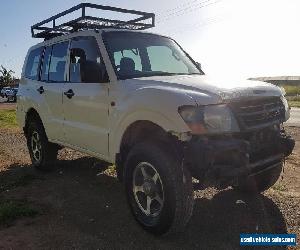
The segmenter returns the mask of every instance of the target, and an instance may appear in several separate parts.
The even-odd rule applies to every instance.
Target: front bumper
[[[228,186],[233,185],[241,178],[251,177],[272,168],[278,167],[284,160],[284,158],[291,154],[295,144],[294,140],[282,131],[279,133],[272,133],[268,141],[253,140],[252,137],[226,137],[220,138],[216,137],[212,138],[204,137],[193,137],[184,147],[184,163],[190,170],[193,176],[199,180],[199,189],[205,188],[209,186],[214,186],[218,188],[224,188]]]

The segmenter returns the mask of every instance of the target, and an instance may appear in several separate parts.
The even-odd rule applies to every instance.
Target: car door
[[[66,71],[67,57],[69,42],[65,42],[59,43],[45,47],[42,60],[41,71],[40,76],[40,80],[37,87],[37,90],[42,97],[43,95],[44,101],[40,103],[44,117],[43,121],[47,134],[48,138],[53,141],[65,142],[63,129],[64,119],[62,101],[62,96],[65,80],[66,82]]]
[[[65,121],[64,122],[64,129],[67,143],[83,150],[102,156],[105,160],[108,156],[108,138],[109,134],[108,125],[108,79],[103,61],[95,38],[90,36],[78,37],[71,40],[69,55],[69,81],[64,84],[63,104]]]

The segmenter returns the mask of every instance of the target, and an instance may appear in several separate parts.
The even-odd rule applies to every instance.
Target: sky
[[[144,0],[89,0],[93,3],[151,12],[156,13],[156,27],[150,31],[169,36],[175,39],[196,61],[200,62],[206,74],[217,77],[234,77],[245,78],[263,76],[300,75],[300,32],[299,28],[300,18],[300,0],[163,0],[154,0],[148,1]],[[20,76],[25,56],[29,47],[42,40],[31,38],[30,26],[68,8],[85,1],[71,0],[53,0],[49,1],[31,0],[2,0],[0,7],[0,64],[14,71],[16,78]]]

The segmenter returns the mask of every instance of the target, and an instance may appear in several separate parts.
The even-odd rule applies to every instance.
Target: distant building
[[[300,85],[300,76],[276,76],[274,77],[265,77],[249,78],[249,80],[255,80],[267,82],[277,85],[287,84],[290,85]]]

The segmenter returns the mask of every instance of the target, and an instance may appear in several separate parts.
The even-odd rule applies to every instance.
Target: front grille
[[[274,124],[283,123],[285,114],[285,109],[280,97],[270,97],[266,98],[251,100],[247,100],[237,101],[230,104],[231,107],[240,125],[243,130],[249,130],[253,129],[262,128]]]

